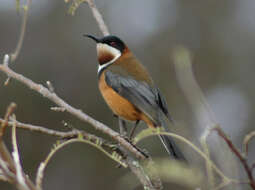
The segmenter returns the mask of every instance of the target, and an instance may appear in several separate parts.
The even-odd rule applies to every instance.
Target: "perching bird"
[[[91,35],[84,35],[94,40],[97,44],[97,52],[99,65],[98,70],[98,74],[99,88],[102,95],[106,102],[113,112],[116,115],[123,119],[130,121],[143,121],[151,128],[164,127],[167,132],[167,120],[172,121],[168,111],[166,103],[162,95],[159,90],[155,85],[150,75],[146,69],[136,58],[122,40],[115,36],[106,36],[102,38],[97,38]],[[159,136],[167,151],[173,158],[185,161],[186,159],[173,140],[169,136],[159,135]]]

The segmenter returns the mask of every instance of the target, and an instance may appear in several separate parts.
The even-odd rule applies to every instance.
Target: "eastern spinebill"
[[[100,91],[104,99],[115,115],[123,119],[130,121],[143,121],[151,128],[164,127],[166,131],[168,131],[167,120],[172,121],[164,98],[159,90],[155,85],[150,75],[146,69],[136,58],[123,41],[118,38],[119,37],[109,35],[102,38],[98,38],[91,35],[84,35],[94,40],[97,44],[97,52],[99,65],[98,68],[98,82]],[[173,158],[185,161],[186,159],[173,140],[173,139],[168,136],[160,135],[159,136],[167,151]]]

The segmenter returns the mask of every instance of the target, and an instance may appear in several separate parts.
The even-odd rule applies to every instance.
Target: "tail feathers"
[[[183,154],[178,147],[172,138],[168,136],[163,135],[159,135],[160,139],[164,146],[166,150],[170,155],[172,157],[175,159],[182,161],[187,162],[187,161]]]

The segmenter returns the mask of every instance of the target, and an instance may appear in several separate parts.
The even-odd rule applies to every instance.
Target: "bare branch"
[[[65,108],[59,107],[52,107],[50,108],[52,111],[61,112],[65,112],[66,111]]]
[[[98,25],[100,29],[104,36],[108,35],[110,34],[107,25],[105,23],[101,14],[97,8],[94,0],[72,0],[70,7],[69,8],[68,13],[72,15],[73,16],[78,8],[82,3],[88,3],[89,6]],[[66,3],[69,3],[71,0],[65,0]]]
[[[254,137],[255,139],[255,131],[252,131],[252,132],[246,135],[243,142],[244,151],[247,157],[248,153],[248,149],[249,143]]]
[[[146,138],[150,136],[161,135],[171,136],[172,137],[188,145],[189,146],[197,153],[207,162],[209,162],[211,166],[214,170],[224,181],[228,181],[231,180],[236,181],[233,179],[231,179],[224,174],[213,162],[209,157],[194,144],[187,139],[179,135],[173,133],[162,131],[159,128],[155,129],[157,130],[148,128],[148,129],[143,130],[135,137],[134,142],[135,144]]]
[[[72,15],[73,17],[75,13],[78,8],[81,4],[86,2],[88,0],[72,0],[72,2],[68,10],[68,13]],[[71,1],[69,0],[63,0],[67,3],[68,3]]]
[[[51,82],[50,81],[46,81],[46,84],[48,88],[50,91],[50,92],[54,93],[54,88]]]
[[[101,138],[94,135],[81,130],[77,130],[77,129],[70,131],[65,132],[49,129],[46,128],[41,126],[37,126],[29,124],[22,123],[18,121],[9,121],[8,124],[8,126],[13,126],[14,122],[15,122],[17,128],[19,128],[27,130],[34,132],[38,132],[39,133],[57,137],[59,138],[66,139],[75,138],[79,136],[80,135],[82,135],[84,140],[89,140],[92,142],[101,142],[103,146],[104,145],[108,146],[110,143]],[[0,118],[0,124],[4,122],[4,120]]]
[[[87,0],[87,2],[92,11],[94,17],[97,22],[100,29],[104,36],[108,35],[110,34],[108,28],[105,23],[102,16],[98,10],[95,4],[94,0]]]
[[[3,65],[8,66],[9,62],[9,55],[7,53],[4,57],[3,61]]]
[[[251,187],[251,188],[255,190],[255,181],[253,177],[252,170],[249,166],[246,159],[235,146],[232,142],[225,134],[220,128],[216,128],[213,130],[217,131],[218,135],[225,141],[230,149],[237,157],[239,159],[245,170],[249,179],[249,184]]]
[[[127,167],[126,161],[122,155],[115,151],[109,152],[104,148],[102,142],[100,141],[93,142],[90,140],[84,139],[82,135],[80,135],[76,138],[70,139],[61,143],[57,142],[57,144],[55,144],[53,149],[50,152],[46,158],[40,165],[37,172],[36,183],[37,188],[40,189],[41,189],[43,177],[44,175],[44,171],[49,162],[52,158],[59,150],[67,145],[77,142],[84,143],[86,143],[93,146],[98,149],[110,158],[119,163],[121,166],[126,167]]]
[[[142,185],[143,185],[144,189],[153,190],[158,190],[163,189],[161,182],[159,178],[157,178],[157,183],[153,183],[154,179],[149,178],[152,177],[147,174],[149,173],[146,173],[143,167],[138,161],[133,159],[132,157],[128,157],[127,159],[127,163],[129,167],[133,174],[135,174],[137,178],[138,178]]]
[[[205,130],[205,131],[201,137],[200,140],[201,145],[202,145],[204,152],[210,160],[210,152],[207,142],[207,140],[211,132],[211,130]],[[212,169],[211,164],[210,162],[206,162],[206,167],[208,178],[208,182],[210,190],[211,189],[213,189],[215,185],[215,179],[214,174]]]
[[[24,5],[23,10],[24,8],[24,12],[21,28],[21,30],[18,42],[15,50],[14,53],[11,54],[11,62],[14,62],[17,58],[21,49],[24,39],[26,27],[28,16],[28,11],[31,5],[32,1],[33,0],[27,0],[27,5]]]
[[[82,111],[72,107],[54,93],[51,92],[46,88],[42,85],[36,83],[22,75],[15,72],[9,68],[9,67],[2,64],[1,66],[0,64],[0,70],[8,75],[12,78],[18,81],[19,81],[31,89],[35,91],[53,102],[59,106],[64,108],[66,111],[83,121],[92,125],[95,129],[100,131],[108,135],[112,138],[117,141],[124,147],[134,154],[135,154],[137,158],[139,158],[144,159],[145,157],[142,152],[137,149],[131,144],[122,137],[121,138],[120,134],[110,128],[102,123],[94,119],[88,115],[82,112]]]
[[[114,149],[116,153],[121,151],[114,145],[107,141],[102,138],[98,137],[94,135],[81,130],[74,129],[71,131],[63,132],[45,128],[46,127],[32,125],[30,124],[26,124],[19,122],[15,120],[16,121],[12,121],[8,122],[8,126],[13,126],[14,124],[19,128],[29,130],[34,132],[38,132],[44,134],[53,136],[58,137],[62,139],[71,139],[75,138],[82,137],[82,141],[88,141],[93,144],[100,144],[101,147],[108,148],[111,152],[115,152],[111,150]],[[4,120],[0,118],[0,123],[4,122]]]
[[[4,178],[12,183],[15,181],[15,176],[10,170],[7,162],[2,159],[2,157],[0,157],[0,164],[1,172],[1,176],[4,176]]]
[[[5,115],[5,119],[1,121],[1,130],[2,132],[0,138],[0,168],[5,178],[12,183],[14,183],[19,190],[36,190],[35,186],[23,172],[21,167],[19,163],[19,157],[17,149],[15,139],[16,139],[15,132],[13,137],[14,151],[13,158],[12,158],[10,153],[6,147],[2,137],[4,135],[4,131],[3,128],[7,128],[6,127],[9,123],[8,121],[16,106],[16,104],[15,103],[11,103],[8,107]]]
[[[31,131],[38,132],[44,134],[45,134],[62,138],[70,138],[76,135],[77,135],[76,131],[66,132],[62,132],[46,128],[41,126],[37,126],[29,124],[22,123],[18,121],[16,121],[16,126],[19,128],[26,129]],[[14,123],[13,121],[9,121],[7,124],[8,126],[12,126]],[[5,122],[4,120],[0,118],[0,123],[4,123]]]
[[[146,172],[145,173],[144,169],[138,161],[129,156],[126,150],[124,149],[121,150],[127,155],[127,157],[126,161],[128,166],[132,172],[139,180],[145,189],[152,190],[159,190],[163,188],[159,177],[156,177],[157,180],[153,179],[155,178],[150,178]],[[119,123],[120,133],[121,135],[125,136],[127,135],[127,131],[125,125],[125,121],[120,118],[118,118]],[[147,164],[147,165],[151,165],[152,162],[149,157]],[[156,183],[153,183],[153,181],[155,182],[156,180]],[[151,162],[148,161],[150,160]]]
[[[62,143],[57,143],[52,154],[50,154],[50,159],[54,153],[55,154],[55,151],[64,146],[71,143],[76,142],[85,142],[94,146],[104,153],[109,157],[114,160],[123,165],[127,162],[126,160],[120,161],[120,159],[124,159],[120,155],[120,151],[116,146],[114,149],[113,145],[103,139],[91,134],[89,134],[83,131],[79,130],[74,130],[66,132],[62,132],[50,129],[44,128],[46,127],[37,126],[29,124],[25,124],[14,120],[15,121],[10,121],[6,124],[9,126],[13,126],[14,125],[19,128],[26,129],[32,131],[41,133],[58,137],[66,139],[70,139],[69,140]],[[37,187],[39,189],[41,189],[41,184],[44,170],[48,162],[49,158],[48,158],[46,163],[41,163],[38,169],[36,181]],[[0,124],[6,122],[2,119],[0,119]]]
[[[46,164],[43,162],[41,162],[37,170],[36,179],[36,188],[37,186],[38,190],[42,190],[42,182],[44,175],[44,171],[46,167]]]
[[[23,6],[24,12],[23,19],[22,21],[21,30],[18,42],[15,50],[14,53],[11,54],[11,62],[14,62],[17,58],[21,49],[24,39],[26,27],[28,16],[28,11],[31,6],[32,0],[27,0],[27,4]]]
[[[3,65],[8,66],[10,58],[8,54],[7,53],[4,57],[3,61]],[[6,87],[9,83],[10,79],[9,75],[8,77],[4,83],[4,84]]]
[[[29,189],[26,183],[25,182],[24,176],[21,165],[19,155],[17,142],[16,133],[16,125],[15,121],[14,121],[12,129],[12,138],[13,150],[12,154],[15,166],[16,172],[16,179],[18,183],[18,184],[20,187],[20,189],[25,190],[29,190]],[[15,114],[14,117],[15,119]]]
[[[11,155],[6,147],[6,146],[3,140],[3,136],[5,131],[6,126],[7,128],[9,118],[10,116],[13,112],[16,106],[16,104],[15,103],[11,103],[8,107],[5,115],[4,120],[3,119],[1,123],[0,136],[0,157],[3,162],[1,163],[5,163],[4,162],[8,165],[7,169],[13,172],[15,172],[15,166],[13,161]],[[6,169],[5,170],[6,172]]]
[[[7,128],[9,118],[10,116],[13,112],[16,107],[16,104],[15,103],[11,103],[8,107],[3,121],[1,124],[0,135],[0,140],[3,136],[5,131],[6,126]]]
[[[175,49],[174,56],[174,63],[177,79],[180,86],[186,98],[191,106],[192,111],[194,112],[197,118],[197,121],[201,127],[205,128],[201,136],[201,142],[206,137],[210,130],[216,127],[220,127],[211,108],[206,99],[198,83],[197,82],[193,72],[191,54],[189,50],[183,47],[180,47]],[[234,171],[238,168],[236,160],[220,137],[219,139],[214,139],[213,146],[221,149],[225,154],[217,155],[216,159],[218,159],[221,167],[225,171],[231,172],[233,175],[238,176],[237,172]],[[211,171],[211,167],[210,163],[206,163],[207,170],[211,186],[214,186],[214,177]],[[209,152],[204,145],[205,145],[205,140],[203,145],[206,152],[208,158],[209,156]],[[224,160],[229,159],[225,162],[222,162],[223,158]]]

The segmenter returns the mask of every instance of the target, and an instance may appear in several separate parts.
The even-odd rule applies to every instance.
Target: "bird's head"
[[[115,36],[110,35],[102,38],[98,38],[91,35],[83,35],[94,40],[97,44],[97,52],[99,64],[102,65],[113,63],[115,61],[122,55],[126,52],[128,48],[122,40]]]

